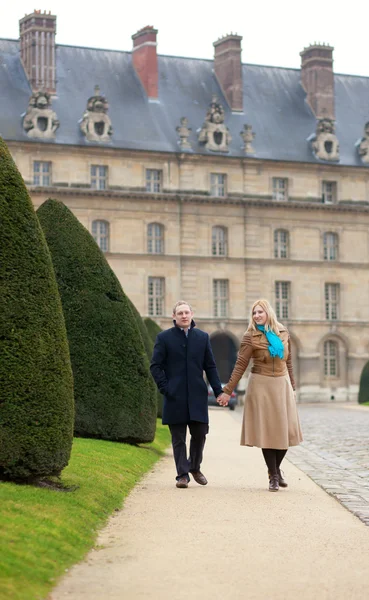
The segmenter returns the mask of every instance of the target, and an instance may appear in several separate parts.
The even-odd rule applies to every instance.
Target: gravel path
[[[205,450],[203,470],[209,480],[209,486],[202,487],[193,482],[184,490],[175,488],[173,460],[169,454],[136,487],[127,500],[123,509],[114,515],[99,536],[96,549],[87,556],[85,561],[72,568],[49,597],[50,600],[167,600],[171,599],[235,600],[367,600],[369,585],[369,528],[326,493],[294,465],[286,461],[283,468],[290,488],[271,494],[267,489],[267,476],[260,450],[240,447],[240,413],[214,407],[210,414],[210,432]]]

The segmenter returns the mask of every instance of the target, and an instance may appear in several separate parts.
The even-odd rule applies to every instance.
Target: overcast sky
[[[5,0],[0,0],[0,38],[18,38],[18,20],[35,9],[49,10],[57,16],[57,43],[120,50],[131,50],[132,44],[131,35],[144,26],[153,25],[158,31],[158,50],[159,54],[204,58],[213,58],[213,42],[225,34],[233,32],[243,36],[242,49],[242,61],[248,63],[300,68],[299,52],[311,43],[324,42],[334,46],[334,69],[336,73],[342,73],[369,76],[368,27],[369,4],[367,0],[352,0],[348,3],[337,0],[267,0],[248,2],[241,0],[187,0],[180,2],[165,0],[104,0],[99,2],[91,0],[41,0],[16,0],[10,3]]]

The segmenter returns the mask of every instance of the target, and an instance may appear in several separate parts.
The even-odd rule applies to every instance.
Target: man
[[[212,351],[208,334],[196,328],[191,306],[183,300],[175,304],[173,311],[174,327],[159,333],[156,339],[150,369],[153,377],[160,391],[164,396],[163,415],[162,420],[163,424],[168,424],[171,432],[174,457],[177,471],[176,484],[177,488],[187,488],[190,480],[189,472],[197,483],[206,486],[207,480],[200,470],[208,425],[208,391],[203,375],[204,370],[217,398],[222,392],[221,384]],[[191,435],[189,459],[187,457],[186,436],[188,426]]]

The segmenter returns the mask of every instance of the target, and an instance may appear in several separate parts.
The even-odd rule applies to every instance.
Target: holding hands
[[[218,404],[222,406],[227,406],[229,402],[230,396],[230,395],[223,392],[223,393],[218,396],[216,400],[217,400]]]

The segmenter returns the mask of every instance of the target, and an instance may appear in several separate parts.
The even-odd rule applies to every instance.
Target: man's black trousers
[[[190,421],[189,423],[181,424],[170,424],[169,427],[171,432],[173,452],[177,471],[177,480],[181,477],[185,477],[189,480],[188,472],[199,471],[203,456],[203,451],[207,434],[209,430],[209,424],[196,421]],[[191,435],[190,444],[190,452],[189,457],[187,459],[186,436],[188,426]]]

